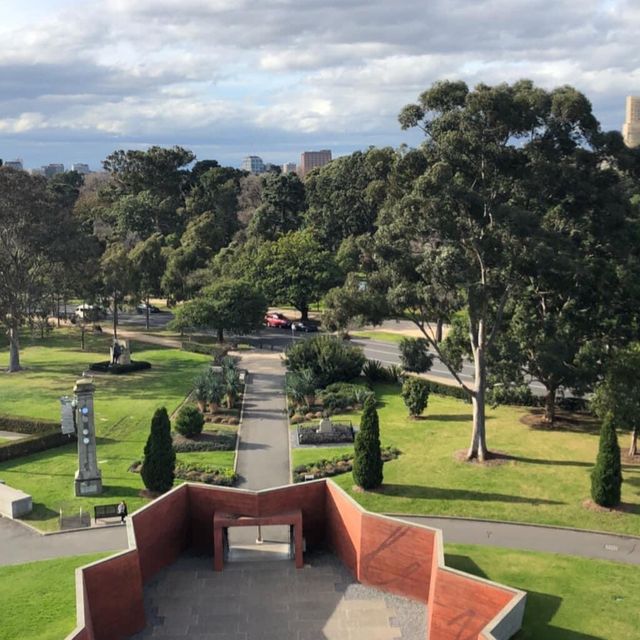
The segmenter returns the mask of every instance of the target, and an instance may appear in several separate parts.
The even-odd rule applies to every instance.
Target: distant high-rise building
[[[29,169],[29,173],[33,176],[44,176],[45,172],[43,167],[39,168],[33,168]]]
[[[64,172],[64,164],[52,163],[42,167],[44,172],[45,177],[49,178],[53,176]]]
[[[322,150],[320,151],[306,151],[301,154],[300,169],[301,176],[304,176],[312,170],[316,168],[321,167],[329,163],[332,159],[331,150]]]
[[[16,160],[4,162],[4,166],[10,168],[17,170],[22,170],[24,169],[23,165],[23,161],[20,159],[16,159]]]
[[[282,173],[284,174],[291,173],[295,173],[297,170],[297,165],[294,163],[286,163],[282,165]]]
[[[628,96],[626,99],[626,115],[625,122],[623,126],[623,135],[625,143],[630,147],[636,147],[640,146],[640,96]]]
[[[75,163],[71,165],[71,170],[83,175],[85,175],[91,173],[91,171],[88,165],[89,164],[81,163]]]
[[[265,166],[262,159],[258,156],[251,155],[244,158],[242,164],[242,169],[246,171],[250,172],[254,174],[260,174],[265,172]]]

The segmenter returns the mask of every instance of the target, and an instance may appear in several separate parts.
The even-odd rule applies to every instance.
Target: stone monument
[[[92,378],[82,378],[77,380],[74,387],[75,403],[75,416],[78,445],[78,469],[75,475],[75,496],[96,495],[102,493],[102,482],[101,473],[98,467],[97,460],[95,425],[93,403],[94,386]]]
[[[127,365],[131,364],[131,355],[129,341],[127,340],[119,340],[114,340],[112,345],[110,348],[110,362],[119,364],[120,365]],[[116,351],[118,355],[117,360],[115,356]]]
[[[325,416],[321,420],[319,424],[318,433],[329,434],[333,432],[333,427],[331,421],[329,417]]]

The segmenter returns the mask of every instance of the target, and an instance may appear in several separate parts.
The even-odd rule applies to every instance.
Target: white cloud
[[[16,0],[4,0],[0,8],[0,115],[0,142],[4,155],[21,155],[21,144],[36,143],[39,136],[69,137],[71,149],[79,140],[100,141],[93,153],[103,155],[105,146],[123,144],[123,139],[210,145],[222,161],[242,155],[242,149],[273,149],[278,141],[292,150],[270,160],[294,158],[307,143],[366,146],[372,138],[395,145],[402,140],[396,121],[398,110],[434,81],[445,77],[492,83],[529,77],[546,87],[572,83],[589,96],[607,128],[621,126],[624,94],[639,91],[640,59],[636,40],[640,27],[640,10],[636,0],[434,0],[326,0],[313,3],[296,0],[135,0],[32,0],[27,10]]]

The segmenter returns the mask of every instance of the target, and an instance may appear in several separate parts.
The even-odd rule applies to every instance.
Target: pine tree
[[[152,419],[150,433],[144,449],[144,457],[141,474],[145,486],[151,491],[163,493],[171,489],[173,485],[176,457],[173,447],[170,429],[171,425],[166,408],[162,407],[156,410]]]
[[[620,452],[616,431],[612,420],[607,416],[603,421],[600,435],[599,450],[595,466],[592,471],[591,478],[591,493],[593,501],[602,507],[615,507],[620,503],[622,478]]]
[[[370,397],[366,400],[363,410],[359,431],[356,436],[354,446],[353,478],[356,484],[366,490],[374,489],[382,484],[383,478],[383,463],[381,455],[379,432],[379,421],[374,397]]]

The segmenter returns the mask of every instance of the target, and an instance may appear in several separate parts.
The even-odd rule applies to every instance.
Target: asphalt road
[[[293,332],[287,329],[278,329],[265,327],[255,335],[249,336],[240,336],[250,342],[267,349],[284,350],[296,340],[305,339],[317,334],[309,333]],[[400,364],[398,346],[394,343],[370,339],[354,338],[350,342],[362,347],[367,358],[380,361],[384,365]],[[119,313],[119,324],[125,327],[145,327],[145,314]],[[151,330],[164,328],[174,316],[169,312],[162,312],[149,315]],[[453,381],[453,376],[445,365],[436,357],[434,364],[430,372],[436,376]],[[472,384],[474,379],[474,369],[472,363],[466,361],[459,375],[462,381]],[[541,396],[546,393],[545,388],[539,383],[534,381],[530,384],[533,394]],[[393,326],[405,324],[408,329],[413,327],[412,323],[405,321],[396,321]],[[113,321],[110,313],[107,318],[102,320],[101,324],[105,325]],[[69,312],[74,310],[69,306]]]

